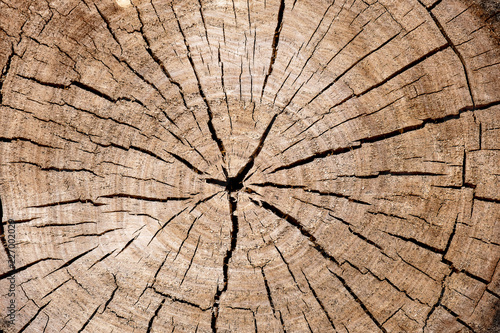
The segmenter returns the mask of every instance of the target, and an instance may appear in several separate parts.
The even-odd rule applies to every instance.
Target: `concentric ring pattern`
[[[0,327],[7,332],[491,332],[498,318],[500,286],[500,105],[500,58],[495,13],[467,0],[318,0],[134,0],[0,1],[0,196],[3,208],[0,277],[3,309],[14,299],[16,306],[15,326],[2,316]],[[6,297],[12,279],[16,281],[15,299]],[[6,230],[15,230],[15,246],[9,246]]]

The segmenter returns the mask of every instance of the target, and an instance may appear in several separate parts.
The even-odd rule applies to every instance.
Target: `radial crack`
[[[271,294],[271,292],[267,278],[265,274],[264,269],[265,268],[261,267],[261,272],[264,282],[264,283],[268,298],[274,317],[279,320],[285,333],[287,332],[285,328],[282,316],[280,311],[275,309],[275,307]]]
[[[422,129],[428,124],[438,124],[447,122],[453,120],[460,119],[462,113],[470,111],[483,110],[500,104],[500,101],[495,101],[483,105],[467,106],[460,109],[457,113],[437,118],[430,118],[422,119],[420,124],[416,125],[411,125],[389,132],[360,139],[355,143],[356,145],[331,149],[316,153],[306,158],[300,159],[286,165],[280,166],[268,172],[270,174],[283,170],[290,169],[313,162],[313,161],[335,155],[343,154],[355,150],[362,148],[364,143],[373,143],[385,140],[410,132]],[[443,176],[447,174],[421,172],[413,172],[409,173],[403,172],[398,172],[382,171],[378,174],[404,175],[437,176]],[[373,176],[368,176],[364,178],[369,178]]]
[[[447,40],[448,44],[452,49],[459,59],[462,65],[466,81],[467,87],[469,92],[473,107],[475,107],[475,102],[474,95],[473,95],[470,83],[469,75],[464,58],[453,43],[442,25],[431,10],[428,9],[428,12],[431,17],[436,25],[439,29],[445,39]],[[426,7],[422,4],[421,0],[418,0],[421,5],[425,8]]]
[[[332,319],[326,309],[323,303],[319,297],[318,296],[316,292],[312,287],[309,280],[303,271],[304,270],[301,270],[303,275],[307,282],[308,286],[312,293],[318,303],[329,321],[331,325],[335,332],[336,329]]]
[[[158,317],[159,312],[163,306],[166,300],[166,298],[163,298],[161,302],[157,308],[156,309],[153,316],[150,319],[148,324],[147,333],[151,332],[153,324],[155,318]]]
[[[191,199],[188,197],[171,197],[159,198],[142,196],[124,193],[115,193],[117,194],[102,195],[97,198],[125,198],[138,200],[142,201],[157,202],[164,202],[162,203],[173,201],[185,201]]]
[[[149,245],[158,234],[161,231],[174,219],[187,209],[187,207],[186,207],[174,215],[168,220],[157,230],[148,243],[147,246],[149,246]]]
[[[183,283],[185,279],[185,278],[191,267],[195,256],[197,252],[200,241],[201,235],[198,238],[198,240],[192,257],[191,258],[189,265],[185,272],[181,281],[180,285],[181,287]]]
[[[78,333],[83,332],[90,322],[94,317],[97,313],[98,309],[99,309],[100,305],[99,305],[87,320],[83,325],[81,328],[78,332]]]
[[[287,222],[298,229],[302,235],[309,239],[309,241],[313,244],[312,247],[316,250],[326,259],[340,266],[339,262],[324,249],[317,241],[316,237],[309,232],[300,222],[293,217],[287,214],[280,210],[276,207],[264,201],[257,201],[251,198],[250,197],[250,201],[254,203],[255,205],[260,206]]]
[[[196,308],[202,311],[206,311],[211,308],[203,308],[199,305],[176,297],[165,293],[158,290],[153,286],[154,287],[148,287],[150,288],[157,294],[169,299],[173,301],[173,302],[177,302],[183,304]]]
[[[175,261],[180,253],[185,242],[189,237],[191,231],[195,224],[202,215],[196,217],[190,225],[190,226],[187,231],[186,236],[181,243],[177,252],[173,260]],[[199,240],[198,241],[199,243]]]
[[[96,248],[100,246],[98,245],[94,247],[74,257],[63,264],[58,268],[47,274],[45,277],[54,273],[64,268],[69,266],[79,259],[96,249]]]
[[[191,170],[200,175],[207,174],[197,168],[192,164],[185,159],[174,153],[167,151],[171,156],[186,166]]]
[[[343,278],[334,272],[332,271],[327,267],[327,268],[330,272],[332,274],[341,282],[343,286],[354,299],[360,306],[363,310],[377,326],[382,332],[387,333],[387,331],[375,317],[368,309],[366,306],[359,298],[354,292]]]
[[[2,70],[0,74],[0,105],[2,105],[3,97],[2,89],[3,87],[4,82],[8,74],[11,64],[12,58],[14,57],[15,53],[13,44],[11,44],[11,52],[7,59],[6,64]]]
[[[229,208],[230,216],[232,224],[231,237],[231,242],[230,247],[227,251],[225,256],[223,260],[223,288],[221,289],[218,288],[214,298],[212,309],[212,317],[211,324],[212,332],[217,332],[217,321],[219,313],[220,302],[220,298],[223,293],[227,291],[228,285],[228,276],[229,262],[232,256],[237,244],[237,239],[239,228],[238,218],[236,214],[237,206],[237,199],[232,196],[231,193],[228,193]]]
[[[177,87],[185,108],[190,111],[190,109],[187,105],[185,98],[184,92],[182,86],[178,82],[174,80],[161,60],[153,51],[151,47],[151,43],[149,39],[144,32],[144,23],[142,20],[142,16],[139,10],[137,8],[137,16],[141,25],[140,32],[145,42],[146,46],[146,50],[150,56],[158,65],[161,69],[164,74],[167,78],[169,82]],[[177,126],[173,120],[164,112],[167,119],[173,124]],[[193,113],[193,117],[196,119]]]
[[[48,302],[39,308],[35,315],[31,318],[30,319],[18,332],[19,333],[21,333],[25,331],[29,326],[38,316],[42,311],[43,309],[49,305],[51,301]]]
[[[283,19],[285,7],[285,0],[281,0],[279,9],[278,13],[277,24],[274,35],[273,39],[272,48],[272,54],[268,71],[264,79],[261,95],[261,101],[269,78],[273,71],[273,67],[277,56],[277,50],[279,42],[280,36],[281,31],[283,26]]]
[[[293,273],[290,268],[289,264],[285,259],[282,253],[276,245],[274,242],[274,246],[277,251],[279,254],[282,260],[285,264],[289,273],[291,276],[295,284],[300,291],[303,292],[303,291],[297,282],[295,275]]]
[[[225,161],[226,152],[222,141],[217,135],[216,131],[213,125],[213,113],[209,103],[202,87],[200,79],[193,60],[191,54],[191,50],[190,46],[187,42],[185,34],[181,26],[180,22],[172,4],[170,4],[171,8],[176,20],[178,28],[183,38],[184,43],[187,51],[187,57],[191,66],[196,79],[197,84],[199,93],[203,100],[204,101],[209,119],[207,125],[211,134],[211,137],[216,143],[222,156],[222,159]]]
[[[15,254],[13,255],[10,250],[6,239],[6,235],[3,223],[0,223],[0,236],[2,244],[7,255],[8,263],[9,261],[9,266],[11,269],[15,269]],[[2,202],[0,199],[0,222],[3,221],[3,211]],[[6,225],[10,226],[10,222]]]
[[[242,183],[248,173],[254,165],[255,160],[260,153],[264,145],[266,139],[276,119],[279,114],[275,114],[266,129],[262,135],[258,145],[254,151],[250,156],[246,164],[240,169],[235,177],[228,179],[228,183],[232,183],[231,182],[237,186],[241,186],[242,188]],[[234,190],[233,188],[229,190]]]

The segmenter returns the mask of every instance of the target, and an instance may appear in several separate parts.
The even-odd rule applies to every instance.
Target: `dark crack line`
[[[125,245],[115,256],[116,257],[122,253],[124,251],[139,237],[140,233],[139,234],[129,240]]]
[[[294,227],[299,230],[301,234],[305,237],[312,243],[312,247],[322,255],[326,259],[340,266],[339,262],[324,249],[317,241],[316,237],[309,232],[298,220],[291,216],[285,213],[276,207],[264,201],[257,201],[251,198],[250,197],[250,201],[256,205],[265,209],[269,211],[280,218],[284,220]]]
[[[316,292],[311,285],[309,280],[305,274],[301,268],[301,270],[303,275],[307,282],[308,286],[311,291],[317,302],[320,306],[326,316],[332,327],[335,332],[336,330],[336,329],[332,319],[326,309],[323,303],[319,297],[318,296]]]
[[[180,253],[185,242],[189,237],[191,231],[194,226],[198,220],[203,214],[199,215],[201,216],[196,217],[190,225],[190,226],[187,231],[186,236],[181,243],[177,252],[173,260],[174,261],[175,261]],[[199,240],[198,241],[199,243]]]
[[[155,84],[148,80],[141,74],[135,69],[130,64],[126,59],[122,58],[119,57],[113,54],[112,56],[121,64],[125,64],[126,67],[140,79],[144,82],[150,86],[166,101],[168,101],[166,97]]]
[[[196,117],[192,111],[187,105],[185,98],[184,92],[182,86],[178,82],[174,80],[164,64],[161,60],[153,51],[151,47],[151,43],[149,39],[146,35],[144,31],[144,23],[142,20],[142,16],[138,8],[136,8],[137,12],[137,16],[141,25],[140,29],[140,33],[145,43],[145,48],[150,56],[160,68],[170,83],[176,86],[183,102],[184,107],[191,112],[197,123]],[[174,126],[178,127],[176,123],[167,115],[165,111],[163,111],[165,116]]]
[[[188,212],[190,213],[199,206],[199,205],[208,201],[223,191],[219,191],[215,193],[214,194],[200,200],[196,202],[192,209]],[[198,218],[202,216],[200,214],[200,216]]]
[[[345,70],[326,86],[299,110],[299,111],[303,109],[305,107],[310,104],[318,97],[331,87],[353,68],[357,65],[362,61],[368,57],[381,49],[396,38],[399,34],[396,34],[390,38],[373,50],[367,53],[355,62]],[[357,36],[359,35],[356,35],[353,39]],[[362,30],[361,29],[360,34]]]
[[[133,199],[142,201],[155,202],[161,202],[163,203],[173,201],[185,201],[191,199],[188,197],[170,197],[162,198],[148,197],[142,196],[123,193],[118,193],[116,194],[102,195],[97,198],[97,199],[102,198],[122,198]]]
[[[74,238],[85,237],[98,237],[110,232],[112,232],[118,230],[122,230],[125,228],[121,228],[115,228],[104,231],[100,233],[85,234],[81,234],[79,235],[69,237],[70,239]]]
[[[304,312],[305,311],[301,311],[309,329],[309,331],[310,333],[314,333],[314,332],[311,327],[309,322]]]
[[[83,332],[90,322],[94,317],[97,313],[99,308],[100,308],[100,304],[94,311],[83,325],[79,331],[78,332],[78,333]]]
[[[453,229],[446,244],[445,249],[439,249],[427,244],[417,240],[417,239],[410,237],[406,237],[388,232],[383,232],[391,236],[413,244],[419,247],[442,256],[441,262],[449,266],[452,272],[458,273],[462,273],[469,277],[486,285],[490,282],[464,269],[459,269],[454,266],[453,262],[445,258],[451,244],[456,231],[456,227],[457,223],[458,215],[455,221]]]
[[[263,148],[266,139],[276,119],[279,114],[275,114],[264,132],[261,137],[258,145],[254,151],[250,156],[247,162],[238,172],[236,176],[231,179],[228,179],[228,182],[232,181],[236,184],[241,184],[250,170],[251,170],[254,165],[255,160],[258,156]]]
[[[95,265],[103,261],[118,249],[114,249],[114,250],[109,252],[93,263],[87,270],[89,270]]]
[[[183,304],[196,308],[204,312],[205,311],[209,310],[211,308],[203,308],[199,305],[176,297],[165,293],[158,290],[153,286],[148,288],[152,289],[156,294],[157,294],[164,297],[169,299],[173,301],[173,302],[177,302]]]
[[[46,277],[64,268],[68,267],[79,259],[83,257],[97,248],[99,245],[96,246],[74,257],[63,264],[60,267],[45,275],[44,277]]]
[[[364,275],[369,273],[370,275],[380,282],[385,282],[387,283],[393,288],[400,293],[404,294],[407,298],[414,302],[418,302],[422,305],[427,305],[427,304],[409,295],[407,291],[399,287],[387,277],[382,278],[377,275],[373,272],[370,269],[366,268],[366,272],[362,272],[362,270],[358,267],[347,260],[342,264],[344,264],[345,263],[349,265],[353,268],[357,270],[360,274]]]
[[[448,48],[449,44],[447,43],[443,45],[432,50],[426,54],[404,66],[387,77],[381,81],[364,90],[364,91],[358,94],[354,94],[354,93],[335,105],[330,108],[329,111],[330,112],[335,108],[345,103],[353,98],[358,98],[379,87],[383,85],[394,78],[410,69],[411,69],[423,62],[423,61],[444,50]],[[299,111],[309,104],[310,102],[303,106]]]
[[[208,44],[210,47],[210,42],[208,37],[208,33],[205,19],[203,11],[203,8],[201,0],[198,0],[199,6],[199,10],[202,21],[204,28],[205,36]]]
[[[269,78],[273,71],[273,67],[277,56],[277,50],[279,42],[280,36],[281,31],[283,26],[283,19],[285,7],[285,0],[281,0],[278,13],[277,24],[273,38],[272,49],[272,53],[269,67],[268,72],[265,77],[264,80],[260,99],[262,100],[265,89]]]
[[[452,49],[459,59],[462,65],[466,81],[472,104],[473,108],[474,107],[476,106],[470,83],[469,75],[465,61],[463,57],[451,40],[447,33],[446,32],[443,26],[436,17],[432,11],[432,10],[428,9],[427,11],[442,34],[445,39],[447,40],[448,44]],[[421,0],[418,0],[421,5],[425,8],[426,7],[422,4]]]
[[[166,298],[163,298],[161,302],[157,308],[156,309],[153,316],[150,319],[148,323],[147,333],[150,333],[152,330],[153,323],[156,317],[157,318],[159,314],[159,313],[163,306],[166,300]]]
[[[55,147],[37,142],[27,138],[17,137],[8,138],[4,137],[0,137],[0,142],[13,143],[11,142],[17,141],[21,141],[28,142],[36,146],[45,148],[56,149],[64,149],[60,147]]]
[[[158,234],[161,231],[173,220],[188,208],[189,207],[186,207],[174,215],[168,220],[157,230],[148,243],[147,246],[149,246],[149,245]]]
[[[64,285],[68,282],[72,280],[72,278],[69,278],[63,282],[46,294],[40,299],[42,300],[50,295],[56,291],[61,287]]]
[[[185,278],[191,267],[195,256],[197,252],[200,241],[201,235],[198,238],[198,240],[192,257],[191,258],[189,265],[185,272],[181,281],[180,285],[181,287],[183,283],[185,279]],[[194,222],[193,223],[194,225]]]
[[[2,220],[1,224],[3,225],[6,225],[8,223],[13,225],[18,224],[28,223],[35,220],[41,218],[39,217],[35,217],[33,218],[25,219],[15,220],[11,220],[4,222]]]
[[[13,255],[10,250],[7,242],[6,235],[4,227],[4,223],[0,223],[0,238],[8,259],[9,266],[11,269],[15,269],[15,252]],[[3,205],[1,199],[0,200],[0,221],[3,221]],[[10,221],[5,224],[9,227],[11,225]]]
[[[338,279],[354,300],[358,303],[365,313],[377,326],[382,332],[387,333],[387,331],[375,317],[368,309],[364,303],[361,300],[354,292],[343,278],[334,272],[332,271],[327,267],[327,268],[330,272],[332,274]]]
[[[217,185],[225,188],[226,186],[227,188],[227,181],[220,180],[218,179],[210,178],[206,178],[205,181],[206,183],[211,184]]]
[[[155,273],[154,278],[153,276],[153,281],[150,286],[154,286],[156,282],[157,277],[161,270],[164,266],[169,255],[170,255],[171,251],[167,251],[165,256],[162,262],[159,266]],[[149,287],[148,284],[144,290],[144,291]]]
[[[410,237],[406,237],[395,234],[388,232],[384,232],[387,234],[393,237],[397,238],[406,242],[409,242],[414,244],[421,248],[423,248],[434,253],[442,255],[444,254],[444,250],[432,246],[425,243],[421,242],[414,238]]]
[[[42,258],[44,259],[39,259],[33,262],[20,267],[14,269],[4,273],[0,275],[0,280],[10,277],[10,276],[18,273],[23,271],[40,262],[46,261],[49,260],[60,260],[62,259],[52,258]]]
[[[93,206],[97,207],[107,205],[103,203],[98,203],[93,201],[89,199],[77,199],[73,200],[70,200],[57,202],[53,202],[39,205],[29,206],[25,208],[42,208],[58,206],[71,204],[78,203],[86,204],[90,204]]]
[[[16,55],[15,53],[13,44],[11,44],[11,52],[7,59],[6,64],[2,70],[0,74],[0,105],[2,105],[3,99],[3,95],[2,90],[4,82],[7,76],[11,66],[12,58]]]
[[[21,333],[25,331],[31,324],[39,315],[43,310],[43,309],[49,305],[51,301],[47,302],[47,303],[40,307],[39,308],[35,315],[31,318],[30,319],[18,332],[19,333]]]
[[[370,203],[355,199],[349,196],[343,194],[331,192],[325,192],[308,188],[306,186],[298,185],[292,185],[280,184],[269,182],[263,183],[252,183],[251,185],[259,187],[272,187],[280,189],[300,189],[306,192],[317,194],[321,196],[328,196],[346,199],[349,201],[364,205],[371,205]]]
[[[223,160],[225,161],[226,152],[222,140],[218,136],[213,124],[213,113],[209,103],[202,87],[200,79],[193,60],[191,54],[191,50],[190,46],[187,42],[185,34],[181,26],[180,22],[172,4],[170,4],[171,8],[176,20],[178,28],[183,38],[184,43],[187,51],[187,57],[192,69],[197,82],[198,90],[200,95],[204,101],[209,119],[207,123],[208,128],[211,134],[211,138],[215,141],[218,147],[221,154]]]
[[[500,104],[500,101],[496,101],[485,104],[472,106],[467,106],[459,109],[457,113],[438,118],[430,118],[422,119],[420,125],[412,125],[395,130],[391,132],[376,135],[358,140],[357,141],[355,146],[343,147],[332,149],[317,153],[305,158],[296,161],[289,164],[280,166],[267,173],[270,174],[283,170],[289,169],[313,162],[314,160],[323,158],[334,155],[338,155],[362,148],[364,143],[374,143],[389,139],[406,133],[415,131],[423,128],[428,124],[438,124],[453,120],[460,119],[462,113],[470,111],[483,110]],[[404,173],[390,172],[389,170],[389,174],[394,175],[410,175],[433,176],[441,176],[445,174],[440,174],[421,172]],[[378,173],[383,174],[384,170]]]
[[[292,271],[291,271],[289,263],[287,262],[282,253],[276,245],[275,242],[273,245],[279,254],[282,260],[286,266],[288,271],[292,278],[299,291],[303,292],[303,291],[297,282],[296,278]]]
[[[54,83],[42,81],[38,79],[33,77],[29,77],[18,74],[18,77],[34,82],[41,85],[46,86],[57,89],[67,89],[73,85],[79,88],[105,99],[114,104],[122,100],[130,102],[135,102],[139,104],[147,109],[143,103],[138,100],[132,99],[125,97],[114,98],[94,88],[79,82],[73,81],[68,85]],[[98,114],[89,110],[83,109],[70,104],[65,101],[64,103],[50,103],[52,104],[56,104],[60,106],[68,106],[74,109],[91,115],[99,119],[112,121],[117,124],[126,126],[138,131],[141,132],[141,129],[135,126],[125,122],[115,119],[111,117],[105,117]]]
[[[89,169],[84,168],[74,169],[68,168],[48,167],[44,167],[38,164],[32,162],[22,161],[17,161],[15,162],[9,162],[7,163],[14,164],[23,164],[32,165],[38,167],[40,170],[45,171],[66,172],[72,173],[75,172],[86,172],[91,174],[97,177],[104,178],[106,178],[100,175]]]
[[[425,332],[425,328],[427,327],[428,321],[433,313],[440,304],[443,298],[444,294],[446,288],[444,284],[446,279],[446,276],[445,278],[442,282],[442,286],[440,295],[437,301],[431,308],[426,317],[422,331]]]
[[[361,146],[345,147],[327,150],[296,161],[289,164],[278,167],[268,172],[268,174],[272,174],[282,170],[290,169],[299,166],[313,162],[314,160],[324,158],[330,156],[342,154],[352,151],[352,150],[360,148]]]
[[[169,129],[164,126],[160,122],[160,126],[161,126],[178,141],[185,146],[189,148],[194,150],[209,166],[211,164],[210,163],[201,153],[198,149],[191,144],[187,138],[182,138],[180,137]],[[163,139],[158,136],[154,134],[151,136],[153,136],[164,142],[165,142]],[[196,122],[200,132],[202,132],[198,122]]]
[[[101,314],[105,312],[107,308],[113,299],[115,295],[119,288],[118,284],[117,283],[116,275],[114,274],[112,274],[114,279],[115,288],[112,292],[110,296],[106,302],[105,302],[102,312],[101,310]]]
[[[285,333],[287,332],[284,323],[281,312],[280,310],[276,310],[275,307],[271,294],[271,292],[268,281],[265,274],[263,267],[261,267],[261,274],[262,274],[269,302],[273,313],[273,315],[276,319],[280,321],[283,331]]]
[[[318,47],[329,32],[337,16],[335,16],[330,23],[326,31],[324,32],[319,40],[314,46],[312,51],[308,58],[306,60],[299,73],[296,77],[294,81],[293,80],[292,85],[294,85],[301,75],[311,59],[316,53],[316,51]],[[318,29],[326,16],[327,13],[330,9],[335,3],[335,1],[333,1],[328,7],[323,15],[323,17],[317,27],[315,31],[314,31],[305,47],[307,47]]]
[[[121,52],[121,54],[123,54],[123,50],[122,46],[114,32],[111,28],[111,26],[110,22],[103,14],[99,8],[95,3],[94,6],[96,9],[101,18],[104,22],[108,31],[116,43],[120,48]]]
[[[467,323],[459,317],[459,315],[447,307],[445,305],[441,304],[441,307],[449,313],[454,317],[456,321],[468,329],[470,332],[475,333],[476,331]]]
[[[218,288],[216,293],[214,297],[214,301],[212,307],[212,315],[211,324],[212,332],[217,332],[217,321],[219,313],[220,299],[222,294],[227,291],[228,285],[228,278],[229,262],[236,248],[237,243],[237,239],[239,228],[238,216],[236,215],[237,207],[237,199],[230,194],[232,193],[227,193],[228,198],[230,218],[232,223],[231,238],[230,248],[227,251],[225,256],[223,260],[223,288],[221,289]]]
[[[297,200],[305,204],[311,205],[317,208],[328,211],[328,215],[336,220],[340,221],[340,222],[348,227],[349,232],[350,232],[354,235],[360,239],[373,246],[380,250],[382,254],[383,254],[390,258],[390,257],[385,254],[382,247],[366,237],[359,233],[353,230],[354,225],[353,225],[345,220],[332,214],[334,211],[330,208],[315,204],[296,197],[293,197],[293,199]]]
[[[197,174],[202,175],[207,174],[197,168],[192,164],[185,159],[176,154],[165,150],[165,151],[178,161],[185,165],[186,166],[191,170]]]
[[[221,86],[222,86],[225,99],[226,107],[230,124],[230,133],[232,134],[233,129],[233,125],[229,106],[228,97],[225,84],[224,75],[224,63],[221,58],[220,48],[219,44],[218,51],[218,62],[221,69]]]

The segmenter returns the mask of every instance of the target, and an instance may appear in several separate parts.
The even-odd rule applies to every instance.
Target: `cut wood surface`
[[[3,210],[0,255],[1,332],[266,332],[500,332],[500,59],[498,1],[438,0],[95,0],[0,0],[0,197]],[[16,306],[15,324],[10,326],[6,308],[13,298]],[[15,229],[15,247],[9,247],[7,232]],[[16,284],[14,298],[7,296],[13,276]]]

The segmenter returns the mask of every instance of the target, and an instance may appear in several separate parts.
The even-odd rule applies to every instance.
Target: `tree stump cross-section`
[[[0,288],[2,312],[0,332],[496,332],[500,330],[500,41],[498,1],[456,0],[47,0],[0,0],[0,189],[1,211]]]

